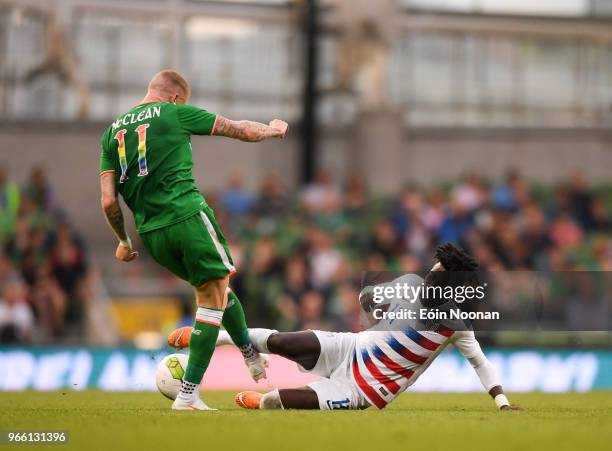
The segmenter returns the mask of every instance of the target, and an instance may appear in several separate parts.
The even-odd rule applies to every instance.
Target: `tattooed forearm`
[[[113,171],[101,174],[100,180],[101,186],[101,206],[108,224],[119,240],[124,240],[128,238],[124,227],[124,219],[117,196],[117,195]]]
[[[217,123],[214,132],[215,135],[228,137],[248,142],[256,142],[264,140],[268,138],[277,137],[281,137],[284,135],[284,131],[261,123],[243,120],[244,121],[233,121],[218,115]]]
[[[127,240],[127,235],[124,226],[124,220],[122,212],[120,206],[118,202],[114,202],[114,203],[104,207],[104,214],[106,218],[107,222],[119,240]]]

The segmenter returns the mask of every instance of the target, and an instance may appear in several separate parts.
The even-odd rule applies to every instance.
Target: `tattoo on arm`
[[[127,236],[124,225],[124,219],[117,196],[114,177],[114,173],[106,173],[101,175],[102,208],[108,224],[119,240],[126,240]]]
[[[269,138],[282,136],[281,131],[273,127],[257,122],[242,120],[244,121],[232,121],[222,116],[218,116],[216,126],[214,131],[214,135],[227,137],[237,139],[248,142],[257,142]]]
[[[105,215],[107,222],[117,237],[121,240],[127,240],[127,235],[124,226],[124,220],[122,212],[120,206],[117,201],[113,206],[104,210]]]

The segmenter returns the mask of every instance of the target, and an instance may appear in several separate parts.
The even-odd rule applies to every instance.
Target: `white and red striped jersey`
[[[484,355],[472,331],[459,330],[455,331],[445,326],[440,325],[430,330],[426,330],[423,324],[415,320],[382,320],[378,325],[371,329],[358,333],[351,365],[352,375],[362,394],[377,408],[382,409],[392,400],[414,383],[448,344],[454,344],[472,364],[487,391],[496,385],[500,385],[495,371]],[[409,277],[415,283],[420,283],[423,279],[413,276]],[[392,304],[400,304],[407,301],[399,299]]]

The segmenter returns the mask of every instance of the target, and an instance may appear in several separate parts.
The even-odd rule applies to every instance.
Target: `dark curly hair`
[[[479,266],[476,260],[464,250],[450,243],[446,243],[437,247],[435,253],[435,258],[443,267],[445,271],[430,271],[425,278],[425,285],[444,288],[448,287],[471,286],[476,286],[479,280],[477,271]],[[435,308],[449,301],[443,298],[430,297],[421,301],[424,306],[428,308]],[[475,311],[477,308],[477,303],[473,301],[466,301],[457,306],[464,311]]]
[[[462,249],[455,246],[451,243],[447,243],[437,247],[435,253],[435,259],[439,261],[446,271],[456,271],[467,272],[476,271],[479,266],[476,260],[470,255]]]

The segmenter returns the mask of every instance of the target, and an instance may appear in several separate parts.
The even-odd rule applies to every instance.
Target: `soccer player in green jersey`
[[[190,94],[189,83],[179,74],[172,71],[162,71],[154,76],[142,101],[128,112],[118,117],[105,131],[101,139],[100,174],[103,211],[109,225],[119,240],[115,256],[121,261],[130,262],[138,256],[124,228],[124,220],[118,199],[119,192],[133,213],[138,233],[147,249],[156,261],[193,286],[195,290],[197,306],[194,328],[189,341],[190,353],[180,393],[171,407],[176,410],[212,410],[199,398],[199,386],[212,356],[221,323],[240,348],[253,378],[257,380],[265,376],[265,360],[255,349],[250,340],[242,306],[234,293],[228,288],[228,279],[235,271],[227,244],[213,213],[196,186],[192,171],[191,135],[216,135],[252,142],[284,137],[288,128],[287,122],[275,119],[268,125],[250,121],[234,121],[187,104]]]

